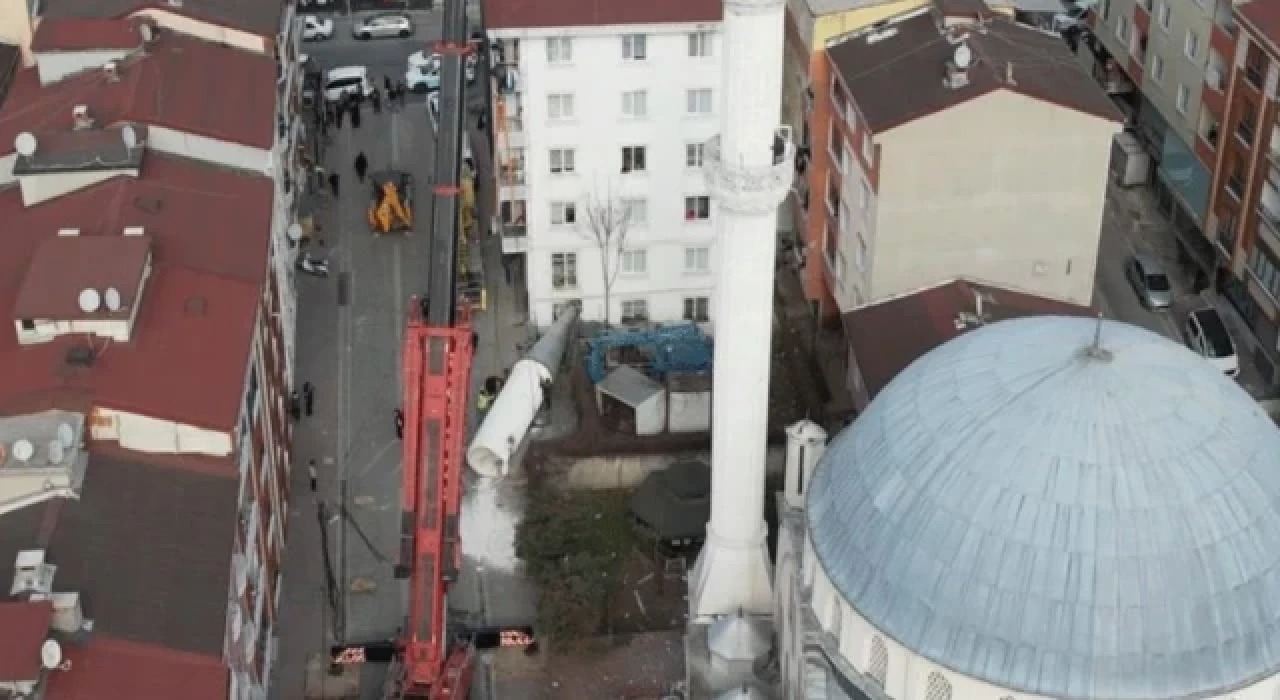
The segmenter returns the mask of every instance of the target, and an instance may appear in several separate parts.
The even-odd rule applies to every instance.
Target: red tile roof
[[[18,133],[67,130],[73,126],[73,108],[78,105],[88,106],[91,116],[102,126],[131,121],[264,149],[273,147],[275,131],[276,69],[273,58],[163,31],[145,54],[120,63],[118,80],[109,80],[102,71],[87,71],[42,87],[36,67],[20,71],[0,112],[0,152],[12,152],[14,139]]]
[[[1272,53],[1280,52],[1280,4],[1274,0],[1254,0],[1245,4],[1236,5],[1235,11],[1253,31],[1251,32],[1259,35],[1270,43]]]
[[[142,282],[142,276],[150,254],[150,239],[144,235],[70,236],[57,235],[47,238],[39,245],[29,264],[13,308],[15,318],[69,321],[89,318],[104,319],[127,319]],[[107,289],[115,289],[120,293],[122,304],[116,312],[103,308],[88,314],[80,306],[79,295],[86,289],[93,289],[102,295]]]
[[[280,28],[285,4],[282,0],[183,0],[177,3],[164,0],[46,0],[39,5],[44,18],[84,17],[103,18],[122,18],[152,10],[194,19],[220,26],[243,30],[267,39],[274,39]]]
[[[491,30],[649,24],[719,22],[722,18],[722,0],[652,0],[633,2],[614,0],[482,0],[486,27]]]
[[[48,637],[53,613],[52,602],[10,602],[0,604],[0,629],[5,630],[0,636],[0,682],[31,681],[39,679],[41,667],[41,646]]]
[[[977,292],[981,292],[989,298],[983,308],[987,322],[1040,315],[1093,316],[1096,312],[1089,308],[997,287],[960,280],[950,282],[860,308],[842,316],[845,333],[868,395],[871,399],[903,370],[924,354],[963,333],[967,328],[956,328],[960,313],[975,313]]]
[[[59,402],[90,399],[95,405],[169,419],[211,429],[230,430],[238,416],[255,320],[266,271],[274,185],[266,178],[149,152],[137,180],[126,175],[25,209],[18,187],[0,191],[0,221],[4,222],[6,254],[0,257],[0,308],[13,310],[26,269],[39,246],[63,228],[79,227],[83,236],[120,236],[124,226],[143,226],[152,243],[153,270],[142,296],[130,343],[95,343],[99,355],[91,368],[68,372],[64,359],[68,348],[85,341],[68,335],[43,345],[19,346],[14,331],[0,333],[0,366],[6,367],[6,382],[0,386],[0,414],[18,412],[46,402],[39,397],[54,391]]]
[[[171,650],[156,646],[128,642],[104,636],[94,636],[83,646],[64,644],[64,658],[72,663],[68,670],[51,673],[46,683],[44,700],[110,700],[115,698],[135,700],[169,699],[180,698],[184,700],[225,700],[229,691],[229,671],[217,657]]]
[[[69,51],[105,50],[115,49],[126,50],[137,48],[143,43],[135,23],[126,20],[69,18],[50,18],[41,20],[32,39],[32,51],[37,53],[46,52]]]

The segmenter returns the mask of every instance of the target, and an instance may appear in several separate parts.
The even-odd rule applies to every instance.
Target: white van
[[[367,66],[348,66],[332,69],[327,73],[324,88],[325,99],[334,103],[349,94],[361,94],[366,97],[372,94],[373,87],[369,80]]]

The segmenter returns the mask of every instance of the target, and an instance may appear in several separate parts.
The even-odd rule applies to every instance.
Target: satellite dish
[[[92,288],[86,288],[80,292],[78,299],[81,310],[85,313],[94,313],[100,309],[102,301],[101,296],[97,290]]]
[[[28,132],[21,132],[15,138],[15,148],[18,153],[23,156],[28,157],[32,156],[36,151],[38,144],[36,137],[32,134]]]
[[[127,149],[134,149],[138,144],[138,137],[136,129],[131,125],[125,125],[121,131],[121,136],[124,144]],[[145,27],[148,25],[140,25]]]
[[[19,439],[13,443],[12,454],[15,459],[21,462],[27,462],[35,455],[35,449],[33,444],[27,439]]]
[[[108,310],[112,312],[117,312],[121,310],[122,306],[122,302],[121,295],[118,288],[110,287],[105,290],[103,297],[104,302]]]
[[[960,69],[966,69],[971,65],[972,55],[970,48],[966,44],[962,43],[956,47],[953,56],[953,61],[956,67]]]
[[[57,429],[57,438],[64,448],[70,449],[75,446],[75,431],[72,426],[66,423],[60,423]]]
[[[48,460],[51,465],[61,464],[65,457],[65,450],[61,442],[55,439],[50,442],[48,448],[49,451]]]
[[[55,639],[48,639],[43,643],[40,651],[41,663],[43,667],[48,670],[54,670],[58,668],[62,662],[63,658],[63,653],[60,645]]]

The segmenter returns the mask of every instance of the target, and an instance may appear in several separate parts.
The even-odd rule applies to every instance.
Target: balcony
[[[502,233],[502,253],[507,254],[523,254],[528,252],[527,226],[525,223],[499,222],[498,226]]]
[[[1271,138],[1269,146],[1268,158],[1272,166],[1271,173],[1273,177],[1277,174],[1277,168],[1280,167],[1280,123],[1273,126]],[[1280,182],[1280,180],[1275,181]]]
[[[1267,246],[1276,254],[1280,254],[1280,212],[1268,210],[1266,204],[1260,203],[1257,209],[1258,219],[1257,230],[1258,238],[1264,241]],[[1275,189],[1269,186],[1264,186],[1264,199],[1268,194],[1280,204],[1280,198]]]
[[[501,167],[498,177],[500,186],[509,187],[522,186],[526,185],[526,171],[521,167],[517,167],[505,165]]]
[[[1230,69],[1226,59],[1215,50],[1211,50],[1205,72],[1205,84],[1211,89],[1217,92],[1224,91],[1226,83],[1226,78],[1229,73]]]

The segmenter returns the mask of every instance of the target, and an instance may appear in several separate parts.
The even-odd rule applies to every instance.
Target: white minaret
[[[704,157],[705,176],[717,207],[718,242],[712,436],[712,502],[706,542],[690,581],[691,619],[695,621],[741,611],[766,614],[772,610],[772,574],[768,554],[763,510],[777,212],[792,183],[794,149],[789,128],[779,126],[783,53],[785,0],[724,0],[721,115],[722,133],[707,144]]]

